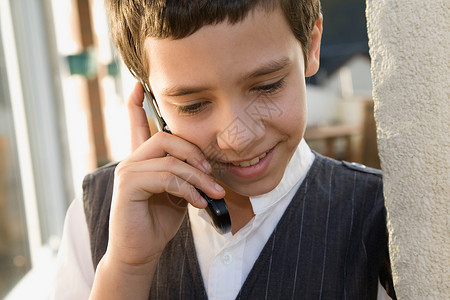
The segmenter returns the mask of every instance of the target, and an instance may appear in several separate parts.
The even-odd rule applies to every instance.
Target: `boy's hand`
[[[154,269],[161,254],[167,244],[174,236],[178,230],[186,213],[187,202],[198,208],[205,208],[207,203],[194,188],[198,187],[211,197],[218,198],[223,198],[225,193],[209,175],[211,168],[204,155],[198,147],[187,141],[177,136],[162,132],[157,133],[150,138],[150,131],[146,115],[142,106],[144,95],[141,84],[137,83],[129,99],[128,108],[131,130],[132,154],[118,165],[115,172],[114,187],[110,218],[109,241],[106,253],[99,266],[103,265],[128,275],[153,275]]]
[[[118,165],[116,169],[110,225],[110,241],[108,247],[114,256],[122,262],[133,266],[147,263],[160,255],[168,242],[172,239],[179,228],[186,212],[187,201],[197,208],[205,208],[207,203],[194,188],[199,188],[212,197],[220,198],[224,197],[224,191],[217,191],[217,184],[209,174],[212,170],[204,155],[198,147],[177,136],[162,132],[157,133],[150,139],[150,131],[146,115],[142,107],[143,101],[143,87],[137,83],[129,99],[128,108],[131,128],[132,154]]]

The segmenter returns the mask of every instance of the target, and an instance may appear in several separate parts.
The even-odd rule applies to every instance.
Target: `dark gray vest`
[[[384,202],[381,175],[379,171],[344,162],[338,162],[315,153],[316,158],[310,170],[265,246],[260,254],[239,293],[236,299],[376,299],[379,279],[391,297],[395,299],[391,276]],[[175,238],[166,247],[158,265],[151,287],[150,299],[207,299],[203,281],[196,256],[195,248],[187,215]],[[83,184],[85,212],[90,235],[93,264],[96,266],[106,250],[108,238],[108,225],[115,164],[100,169],[86,177]]]

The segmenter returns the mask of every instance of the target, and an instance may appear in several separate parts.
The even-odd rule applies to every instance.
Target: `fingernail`
[[[209,172],[211,170],[211,166],[208,161],[205,160],[202,165],[203,165],[203,166],[205,170],[205,171]]]
[[[216,183],[215,185],[215,189],[220,192],[223,192],[224,191],[223,187]]]

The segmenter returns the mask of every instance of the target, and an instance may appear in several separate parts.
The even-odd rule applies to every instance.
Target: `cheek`
[[[168,127],[172,133],[185,139],[188,141],[189,133],[195,131],[190,128],[193,125],[185,119],[180,117],[177,113],[175,109],[169,105],[164,103],[158,103],[159,108],[162,116]]]
[[[307,117],[306,94],[306,86],[304,78],[302,74],[302,68],[296,68],[292,71],[291,75],[286,83],[286,88],[282,96],[279,101],[275,101],[282,113],[279,119],[280,123],[289,131],[299,133],[299,128],[302,137],[305,129]]]
[[[204,125],[203,122],[200,122],[177,116],[176,114],[172,115],[168,114],[166,118],[166,121],[171,132],[176,135],[195,145],[201,149],[206,149],[211,142],[212,131],[208,129],[211,128]]]
[[[304,91],[301,89],[299,90],[293,90],[285,96],[285,100],[280,102],[279,105],[281,112],[280,116],[277,121],[279,127],[282,126],[279,130],[284,130],[288,135],[293,136],[299,135],[303,136],[306,127],[307,111],[305,95]]]

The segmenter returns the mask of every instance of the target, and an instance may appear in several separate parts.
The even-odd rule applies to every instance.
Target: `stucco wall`
[[[390,244],[393,264],[394,282],[399,299],[450,299],[450,229],[449,214],[450,192],[450,125],[450,24],[450,0],[425,1],[421,0],[367,0],[367,12],[370,53],[372,60],[373,95],[375,102],[375,116],[377,123],[379,150],[384,177],[386,203],[388,211],[388,225],[391,237]]]

